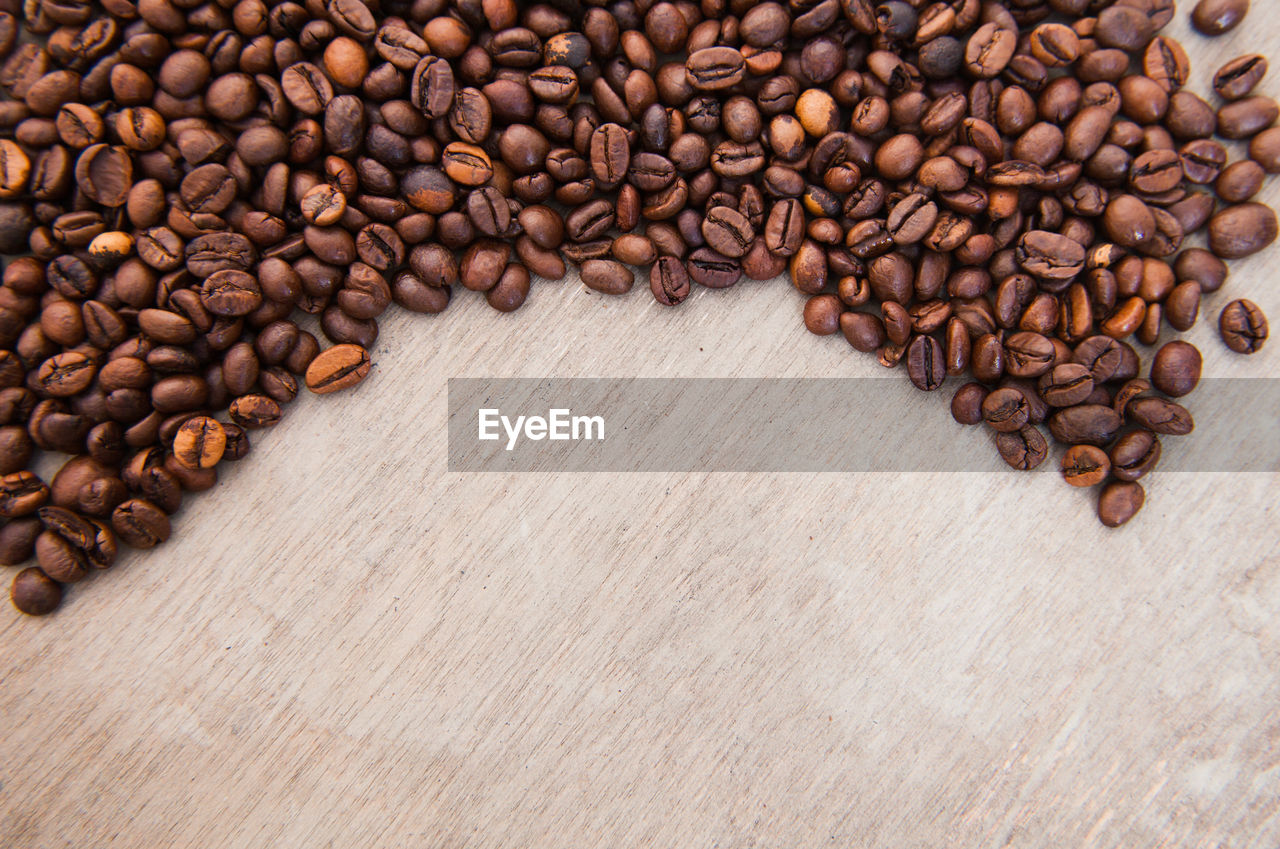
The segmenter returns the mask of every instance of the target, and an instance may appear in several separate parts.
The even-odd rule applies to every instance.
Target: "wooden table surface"
[[[500,316],[467,291],[440,318],[395,313],[384,322],[373,376],[352,393],[304,398],[210,494],[188,498],[171,541],[75,588],[59,614],[40,620],[0,611],[0,845],[7,847],[906,847],[1274,847],[1280,844],[1280,605],[1276,474],[1154,473],[1145,511],[1119,532],[1097,524],[1090,494],[1068,489],[1054,474],[467,474],[446,472],[446,379],[457,376],[878,376],[874,359],[802,329],[799,296],[784,280],[697,293],[677,310],[656,305],[644,287],[610,300],[567,281],[539,283],[519,313]],[[1280,362],[1280,342],[1249,359],[1230,354],[1216,338],[1216,314],[1231,297],[1248,296],[1280,323],[1279,249],[1239,265],[1190,336],[1205,350],[1205,375],[1269,375]],[[1172,30],[1191,48],[1198,91],[1222,61],[1244,51],[1280,54],[1280,29],[1267,0],[1236,35],[1210,42],[1186,33],[1184,10]],[[954,440],[990,452],[986,433],[956,426]],[[947,417],[947,391],[930,408]]]

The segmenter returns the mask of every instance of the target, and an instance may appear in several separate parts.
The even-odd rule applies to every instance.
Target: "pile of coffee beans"
[[[214,486],[219,466],[249,453],[249,431],[274,425],[302,386],[321,394],[357,385],[368,373],[380,315],[393,304],[417,313],[442,313],[456,288],[476,291],[501,312],[521,307],[535,277],[559,280],[573,263],[587,287],[613,296],[631,291],[639,268],[658,303],[677,306],[697,287],[718,288],[790,274],[813,333],[842,335],[926,391],[967,374],[951,405],[958,421],[988,424],[1002,458],[1024,470],[1046,460],[1049,436],[1067,446],[1062,471],[1070,484],[1101,487],[1097,512],[1106,525],[1122,525],[1143,505],[1142,479],[1159,461],[1162,437],[1190,432],[1193,418],[1177,401],[1197,385],[1200,352],[1175,340],[1158,349],[1146,379],[1136,348],[1194,325],[1204,298],[1224,286],[1228,260],[1256,253],[1277,238],[1276,215],[1251,199],[1280,164],[1277,103],[1253,93],[1268,70],[1265,57],[1241,56],[1216,74],[1217,108],[1185,88],[1190,68],[1183,46],[1157,33],[1174,16],[1174,0],[678,0],[282,0],[0,0],[0,476],[0,563],[22,565],[10,588],[14,605],[32,615],[56,609],[65,586],[113,564],[119,543],[145,549],[164,541],[186,495]],[[1237,299],[1220,311],[1221,336],[1232,350],[1251,354],[1266,342],[1267,321],[1255,304]],[[1238,26],[1248,0],[1200,0],[1192,19],[1205,34]],[[32,470],[39,452],[71,456],[47,483]],[[1248,143],[1249,158],[1233,162],[1217,137]],[[1207,227],[1208,249],[1183,246],[1188,236]]]

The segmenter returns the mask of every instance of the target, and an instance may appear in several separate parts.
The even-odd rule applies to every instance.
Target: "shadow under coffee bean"
[[[1090,16],[1084,0],[931,4],[902,2],[521,4],[513,0],[298,4],[233,9],[151,0],[141,8],[0,0],[0,512],[0,562],[18,566],[10,597],[27,614],[53,611],[68,585],[112,564],[119,543],[146,549],[166,540],[185,496],[215,486],[218,467],[250,453],[250,432],[277,424],[302,386],[324,395],[362,382],[385,309],[440,314],[461,286],[503,313],[518,310],[543,278],[561,278],[573,264],[586,287],[609,296],[629,293],[640,268],[657,303],[674,308],[696,291],[786,275],[804,298],[803,323],[813,334],[836,336],[930,392],[960,378],[950,406],[957,422],[988,425],[996,451],[1013,469],[1034,469],[1049,457],[1047,433],[1066,447],[1062,473],[1073,486],[1099,486],[1098,519],[1117,527],[1141,510],[1143,479],[1195,420],[1181,402],[1199,383],[1201,354],[1185,342],[1166,342],[1148,369],[1140,350],[1215,313],[1225,346],[1247,355],[1264,347],[1268,321],[1251,301],[1216,302],[1231,260],[1257,253],[1277,239],[1276,214],[1254,200],[1268,174],[1280,173],[1280,106],[1258,92],[1269,63],[1257,54],[1230,60],[1213,77],[1214,104],[1186,89],[1191,67],[1183,46],[1157,33],[1174,15],[1173,0],[1118,0]],[[1190,14],[1198,30],[1216,34],[1240,25],[1248,0],[1201,0]],[[47,483],[30,470],[40,451],[75,455]],[[1248,142],[1250,159],[1233,162],[1217,136]],[[316,315],[323,341],[296,323]],[[1210,250],[1182,246],[1203,229]]]

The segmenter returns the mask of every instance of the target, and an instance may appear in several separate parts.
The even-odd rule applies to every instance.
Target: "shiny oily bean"
[[[1242,22],[1250,7],[1250,0],[1198,0],[1191,13],[1191,23],[1200,33],[1210,36],[1217,36],[1232,30]]]

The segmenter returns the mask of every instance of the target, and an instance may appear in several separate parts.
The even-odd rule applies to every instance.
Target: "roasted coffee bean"
[[[1091,394],[1094,388],[1094,381],[1089,369],[1082,365],[1074,363],[1063,363],[1055,366],[1041,377],[1038,384],[1039,394],[1052,407],[1071,407],[1084,402]]]
[[[1250,138],[1273,125],[1280,114],[1280,106],[1274,99],[1260,96],[1253,96],[1225,104],[1217,112],[1217,133],[1223,137],[1230,139],[1243,139]]]
[[[4,475],[0,480],[0,516],[11,519],[33,514],[48,501],[50,494],[49,488],[39,477],[26,470]]]
[[[651,291],[658,302],[670,306],[678,305],[690,295],[690,280],[683,263],[675,257],[669,256],[657,257],[651,266],[649,279]]]
[[[1017,259],[1020,266],[1034,276],[1048,280],[1069,280],[1079,274],[1084,265],[1085,249],[1077,242],[1067,237],[1043,231],[1032,231],[1022,236],[1017,249]]]
[[[630,146],[625,129],[614,123],[606,123],[595,129],[591,136],[589,155],[592,172],[596,180],[603,186],[612,186],[621,182],[626,176],[631,157]]]
[[[251,394],[238,397],[230,405],[228,410],[231,417],[237,424],[248,429],[253,429],[269,427],[278,423],[282,415],[282,411],[278,403],[273,399],[265,395],[257,394]]]
[[[589,242],[603,235],[612,227],[616,220],[614,206],[604,199],[598,199],[575,209],[566,216],[564,224],[567,237],[574,242]]]
[[[1213,87],[1218,96],[1226,100],[1238,100],[1251,94],[1268,71],[1268,63],[1265,57],[1255,54],[1238,57],[1224,65],[1214,74]]]
[[[700,91],[716,91],[734,86],[743,80],[745,73],[745,61],[742,53],[732,47],[714,46],[691,52],[685,63],[686,75],[689,85]]]
[[[1048,456],[1048,444],[1040,430],[1033,425],[1027,424],[1016,430],[996,432],[995,440],[998,452],[1002,458],[1010,467],[1022,471],[1032,470],[1041,465]]]
[[[932,336],[918,335],[908,346],[906,355],[909,380],[920,390],[931,391],[938,389],[945,380],[946,374],[944,355],[940,344]]]
[[[620,295],[630,291],[634,283],[634,274],[622,264],[612,260],[592,259],[583,263],[580,271],[582,281],[587,287],[603,294]]]
[[[753,228],[747,218],[734,208],[719,206],[709,209],[701,225],[701,233],[711,247],[723,255],[732,258],[740,258],[748,251],[755,236]]]
[[[216,465],[224,453],[226,442],[225,432],[217,421],[206,416],[195,416],[185,421],[178,430],[173,442],[173,454],[178,463],[189,469],[208,469]]]
[[[1101,493],[1098,504],[1098,517],[1105,526],[1113,528],[1121,526],[1131,520],[1143,506],[1145,499],[1145,492],[1140,483],[1119,481],[1108,484]]]
[[[1219,324],[1220,335],[1227,347],[1236,353],[1253,354],[1263,347],[1269,334],[1268,321],[1259,307],[1249,300],[1237,299],[1226,306],[1220,315]]]
[[[237,317],[248,315],[258,308],[263,302],[262,292],[258,282],[255,278],[242,271],[226,269],[215,272],[205,279],[200,291],[200,303],[211,313],[218,316]]]
[[[1255,203],[1247,203],[1226,208],[1209,220],[1209,246],[1215,255],[1228,259],[1247,257],[1262,250],[1276,240],[1278,232],[1276,214],[1268,207]]]
[[[1166,399],[1155,397],[1137,397],[1130,401],[1126,408],[1126,415],[1136,423],[1159,434],[1174,435],[1184,435],[1194,431],[1194,421],[1190,413],[1182,406]]]
[[[1156,435],[1149,430],[1139,429],[1127,433],[1120,437],[1111,448],[1109,454],[1111,473],[1119,480],[1128,482],[1137,481],[1151,471],[1157,464],[1161,455],[1161,445]]]
[[[1038,333],[1023,331],[1011,335],[1004,341],[1005,361],[1005,372],[1014,377],[1039,377],[1053,367],[1055,356],[1054,346],[1048,338]]]
[[[431,56],[424,56],[416,65],[410,73],[410,100],[427,118],[438,118],[446,115],[453,104],[455,92],[455,80],[452,69],[446,60]]]
[[[1050,431],[1058,441],[1068,444],[1086,444],[1104,446],[1112,441],[1122,425],[1121,416],[1110,407],[1098,404],[1083,404],[1059,410],[1049,416],[1048,423]]]
[[[1220,35],[1233,29],[1239,25],[1249,11],[1250,0],[1199,0],[1193,9],[1191,16],[1191,22],[1198,31],[1206,35],[1213,36]]]
[[[1030,420],[1030,409],[1026,398],[1022,392],[1013,388],[999,388],[987,395],[983,401],[981,407],[983,421],[998,432],[1012,432],[1020,430]]]
[[[1102,483],[1111,471],[1111,463],[1109,455],[1101,448],[1094,445],[1078,444],[1071,446],[1064,452],[1061,463],[1061,469],[1065,482],[1076,487],[1090,487]]]
[[[496,285],[486,293],[486,300],[490,306],[501,312],[511,312],[522,306],[529,293],[531,280],[529,270],[519,263],[511,263],[505,268]]]
[[[1151,367],[1151,383],[1155,388],[1172,397],[1181,397],[1190,393],[1199,382],[1202,360],[1199,350],[1189,343],[1179,340],[1174,340],[1162,346],[1153,359]]]
[[[1089,370],[1095,384],[1105,383],[1115,377],[1120,368],[1123,356],[1121,347],[1117,341],[1107,336],[1096,335],[1086,339],[1076,346],[1073,352],[1072,362],[1085,366]]]
[[[61,603],[63,593],[61,585],[36,567],[29,567],[16,574],[10,588],[10,598],[15,608],[26,615],[41,616],[53,612]]]
[[[692,280],[705,287],[718,289],[731,287],[741,279],[743,271],[740,263],[717,252],[710,248],[702,247],[692,252],[686,262],[686,270]],[[823,262],[825,268],[825,258]]]
[[[980,383],[970,382],[960,387],[953,396],[951,403],[951,410],[953,417],[958,423],[966,425],[974,425],[983,422],[982,407],[989,390]]]
[[[168,539],[171,532],[171,526],[167,515],[152,503],[142,498],[132,498],[122,503],[113,511],[111,519],[112,527],[121,540],[132,547],[142,549],[151,548]]]

